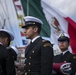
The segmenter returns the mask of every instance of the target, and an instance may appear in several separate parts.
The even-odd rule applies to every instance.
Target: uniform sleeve
[[[75,75],[76,69],[76,54],[73,54],[72,62],[71,63],[72,71],[70,75]]]
[[[44,43],[43,41],[43,44],[41,48],[41,75],[51,75],[52,71],[53,60],[54,54],[53,53],[53,49],[51,43],[49,41],[45,41]]]
[[[7,75],[16,75],[15,66],[13,57],[12,52],[7,50],[7,56],[6,63]]]

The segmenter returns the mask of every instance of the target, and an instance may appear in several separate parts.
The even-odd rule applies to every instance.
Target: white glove
[[[65,63],[61,65],[60,69],[62,73],[68,75],[66,74],[70,74],[71,70],[71,63]]]

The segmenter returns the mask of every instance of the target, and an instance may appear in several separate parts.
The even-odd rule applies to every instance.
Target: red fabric
[[[76,24],[73,20],[68,17],[66,18],[65,18],[68,22],[68,33],[70,37],[70,44],[72,49],[72,53],[76,54]]]
[[[16,5],[16,7],[17,7],[21,10],[22,10],[21,5]]]
[[[57,71],[55,72],[60,72],[60,68],[62,64],[65,64],[63,63],[53,63],[53,70]]]

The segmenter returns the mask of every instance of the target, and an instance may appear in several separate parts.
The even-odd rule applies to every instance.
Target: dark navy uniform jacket
[[[6,68],[6,64],[7,52],[5,47],[0,44],[0,75],[7,75]]]
[[[13,59],[13,58],[11,54],[13,54],[5,48],[5,47],[0,44],[0,75],[16,75],[16,73]]]
[[[72,55],[68,50],[61,58],[61,53],[60,55],[56,55],[54,58],[54,63],[58,63],[65,62],[71,62],[72,60]]]
[[[71,64],[72,68],[72,73],[69,75],[75,75],[76,71],[76,54],[73,54],[73,59]]]
[[[63,55],[61,54],[54,56],[54,58],[53,62],[55,63],[59,63],[70,62],[72,61],[72,54],[68,51]],[[61,73],[62,72],[58,72],[55,74],[52,75],[65,75]]]
[[[30,45],[26,48],[25,53],[25,69],[24,67],[25,71],[25,75],[51,75],[52,70],[53,58],[53,49],[51,43],[48,41],[44,40],[40,37],[38,38]]]

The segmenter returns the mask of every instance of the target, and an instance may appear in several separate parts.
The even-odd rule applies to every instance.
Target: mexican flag
[[[51,41],[55,44],[57,44],[57,40],[58,36],[62,33],[64,33],[68,34],[68,35],[70,38],[70,48],[69,49],[73,52],[71,53],[76,53],[76,41],[75,43],[76,39],[76,24],[72,19],[67,16],[66,16],[58,10],[53,7],[50,5],[49,5],[42,0],[21,0],[21,1],[23,8],[23,10],[26,17],[27,15],[36,17],[42,20],[43,22],[42,30],[41,31],[41,36],[46,37],[51,39]]]

